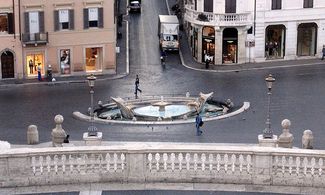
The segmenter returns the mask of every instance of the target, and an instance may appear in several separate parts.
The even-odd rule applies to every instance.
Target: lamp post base
[[[264,139],[263,134],[259,135],[258,136],[258,140],[259,146],[264,147],[277,147],[278,138],[277,135],[273,135],[273,137],[271,138],[265,138]]]
[[[97,132],[96,135],[93,135],[92,132],[87,132],[83,133],[83,140],[85,141],[85,145],[88,146],[97,146],[101,145],[102,139],[102,132]]]

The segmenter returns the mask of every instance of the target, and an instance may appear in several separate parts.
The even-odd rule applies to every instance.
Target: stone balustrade
[[[220,14],[208,12],[198,12],[194,10],[189,6],[185,6],[185,19],[190,22],[193,23],[204,25],[219,26],[227,27],[234,26],[248,26],[253,24],[252,18],[250,13],[230,13]],[[205,21],[199,19],[200,14],[205,16],[207,20]]]
[[[34,192],[44,192],[47,186],[75,186],[94,183],[101,184],[97,186],[100,190],[149,189],[174,189],[197,190],[219,190],[268,192],[305,194],[325,194],[325,169],[324,165],[325,151],[321,150],[315,150],[283,148],[261,147],[254,145],[179,143],[140,143],[130,142],[126,143],[104,142],[102,146],[91,146],[44,148],[21,148],[5,149],[0,152],[0,193],[13,193],[20,189],[27,189]],[[56,190],[62,191],[66,188],[56,188]]]

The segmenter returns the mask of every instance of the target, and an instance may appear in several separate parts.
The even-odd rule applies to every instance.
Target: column
[[[241,28],[237,28],[238,32],[238,43],[237,48],[238,46],[237,50],[238,54],[237,55],[238,60],[237,63],[240,64],[245,63],[246,61],[246,49],[245,44],[247,31],[246,31],[245,27],[239,27]]]
[[[217,26],[215,28],[214,26],[215,32],[215,64],[217,65],[221,65],[222,63],[222,46],[223,48],[222,39],[223,35],[222,30],[224,30],[219,28],[221,27]]]

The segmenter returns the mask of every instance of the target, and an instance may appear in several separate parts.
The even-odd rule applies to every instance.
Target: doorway
[[[4,51],[1,55],[1,64],[2,78],[14,78],[14,56],[12,52],[10,51]]]
[[[233,28],[225,28],[223,32],[223,47],[222,60],[224,64],[238,63],[237,62],[237,52],[238,46],[237,48],[238,42],[238,33],[237,29]]]
[[[314,56],[316,53],[317,33],[317,24],[313,23],[303,23],[298,26],[298,36],[297,45],[297,55],[300,56]]]
[[[206,56],[209,56],[210,61],[213,65],[214,64],[215,48],[215,31],[213,27],[203,27],[202,32],[202,62],[206,62],[205,61]]]
[[[86,48],[86,65],[85,70],[86,68],[86,72],[98,71],[102,69],[101,64],[102,66],[102,48],[98,47],[93,47],[95,48]]]
[[[284,58],[285,54],[285,26],[283,25],[271,25],[266,28],[266,35],[265,41],[266,39],[265,46],[265,55],[266,59],[275,59]]]

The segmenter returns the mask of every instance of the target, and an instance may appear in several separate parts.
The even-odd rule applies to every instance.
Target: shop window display
[[[70,50],[68,49],[63,49],[61,50],[60,51],[60,64],[61,74],[69,74],[71,73],[70,58]]]
[[[95,48],[86,48],[86,71],[96,71],[101,70],[101,62],[102,58],[101,51],[102,49],[97,47]]]
[[[37,70],[39,66],[41,70],[41,74],[44,74],[44,58],[43,54],[31,54],[26,56],[26,64],[27,72],[28,76],[36,76],[37,74]]]

